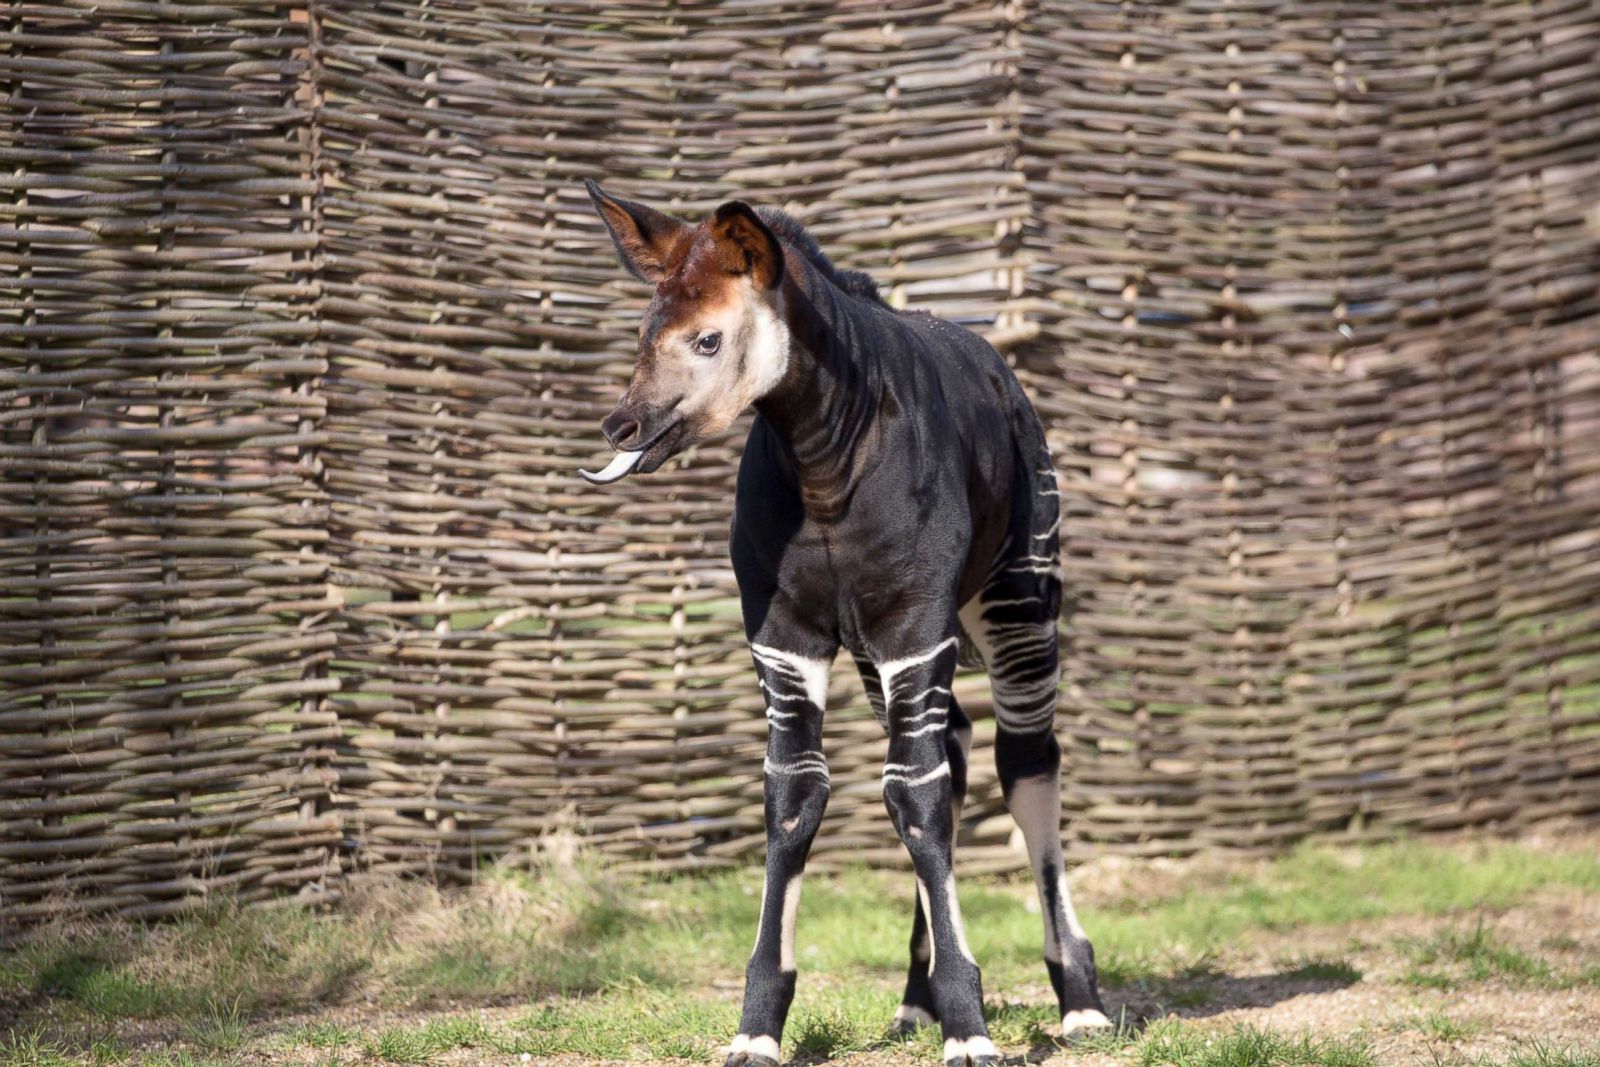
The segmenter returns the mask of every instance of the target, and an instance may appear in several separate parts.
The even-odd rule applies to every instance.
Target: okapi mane
[[[801,223],[780,209],[769,207],[758,207],[756,211],[761,220],[784,242],[793,247],[837,288],[852,296],[886,306],[875,281],[865,272],[842,269],[835,266]]]

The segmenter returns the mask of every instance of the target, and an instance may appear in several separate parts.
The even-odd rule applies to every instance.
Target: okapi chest
[[[731,550],[754,667],[767,704],[768,742],[765,764],[766,881],[740,1027],[725,1066],[774,1065],[795,986],[794,934],[804,865],[829,797],[829,774],[821,737],[829,672],[840,648],[849,650],[890,742],[882,776],[885,805],[915,870],[916,899],[906,991],[891,1026],[899,1030],[939,1022],[947,1065],[998,1063],[983,1020],[980,971],[966,941],[953,875],[953,837],[965,791],[970,725],[950,687],[963,651],[988,670],[994,693],[997,768],[1007,804],[1026,841],[1044,917],[1044,956],[1067,1033],[1108,1025],[1097,990],[1093,952],[1069,900],[1060,840],[1060,750],[1053,730],[1058,678],[1059,500],[1043,428],[1002,357],[977,335],[941,319],[889,309],[868,276],[835,268],[801,225],[780,212],[729,201],[696,226],[606,194],[591,181],[587,188],[627,270],[657,287],[643,318],[634,377],[601,429],[617,454],[601,473],[584,475],[599,484],[651,470],[753,406],[757,413],[738,472]]]

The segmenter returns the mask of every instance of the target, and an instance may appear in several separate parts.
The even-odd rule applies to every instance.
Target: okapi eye
[[[716,354],[720,347],[721,336],[716,332],[709,332],[697,338],[694,345],[696,351],[701,355],[710,356]]]

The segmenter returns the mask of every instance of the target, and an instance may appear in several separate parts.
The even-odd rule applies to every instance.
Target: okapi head
[[[725,202],[698,226],[682,222],[645,205],[611,197],[591,179],[585,186],[612,238],[621,264],[634,276],[657,287],[641,323],[635,367],[627,390],[602,425],[602,433],[618,454],[600,473],[579,472],[597,485],[616,481],[633,471],[650,472],[689,445],[727,428],[748,406],[774,390],[788,369],[790,339],[783,306],[784,252],[778,237],[750,206],[740,201]]]

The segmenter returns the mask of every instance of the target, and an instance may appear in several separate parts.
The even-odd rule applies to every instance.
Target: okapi
[[[994,696],[997,765],[1005,800],[1026,841],[1043,913],[1045,962],[1059,1002],[1064,1034],[1109,1025],[1098,993],[1093,951],[1070,903],[1060,840],[1060,750],[1054,732],[1058,680],[1059,498],[1043,427],[1001,355],[976,334],[930,314],[892,310],[866,274],[835,268],[800,223],[779,211],[728,201],[697,226],[607,194],[591,181],[586,187],[626,269],[656,289],[644,314],[632,381],[601,429],[616,455],[590,482],[605,483],[656,468],[688,445],[727,428],[748,406],[757,410],[739,468],[730,545],[749,644],[770,723],[764,773],[767,848],[761,918],[748,970],[742,1018],[724,1067],[775,1067],[796,981],[794,942],[802,872],[829,795],[829,770],[821,742],[828,673],[841,645],[850,651],[890,745],[882,774],[884,805],[915,866],[916,904],[905,993],[892,1025],[898,1032],[939,1021],[945,1062],[956,1067],[999,1062],[982,1014],[980,972],[964,933],[952,868],[953,837],[965,791],[971,726],[950,688],[959,662],[988,668]]]

